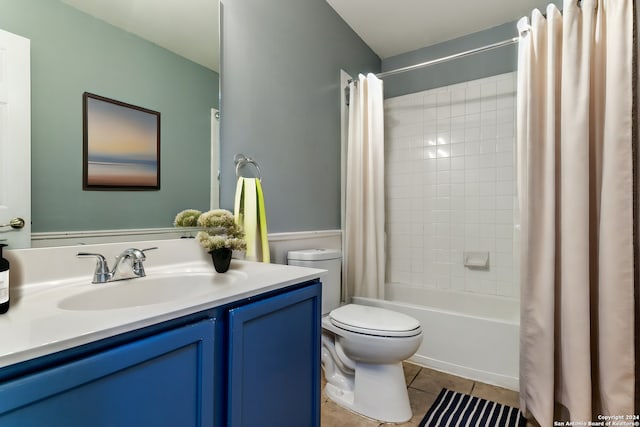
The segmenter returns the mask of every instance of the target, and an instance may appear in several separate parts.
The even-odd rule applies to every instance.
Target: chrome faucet
[[[134,248],[125,249],[116,259],[114,267],[110,272],[108,262],[102,254],[97,253],[79,252],[76,257],[96,257],[97,261],[92,283],[106,283],[108,282],[146,276],[143,263],[146,259],[145,252],[151,250],[158,249],[157,247],[154,247],[141,250]],[[126,263],[129,259],[130,262],[131,274],[128,275],[118,274],[120,266]]]

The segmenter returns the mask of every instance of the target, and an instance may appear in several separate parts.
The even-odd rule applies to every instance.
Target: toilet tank
[[[288,263],[290,265],[313,268],[324,269],[329,272],[321,278],[322,284],[322,315],[327,314],[332,310],[340,305],[341,289],[341,251],[332,249],[308,249],[304,250],[289,251],[287,255]]]

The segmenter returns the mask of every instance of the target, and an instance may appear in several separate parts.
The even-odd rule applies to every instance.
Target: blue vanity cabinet
[[[214,319],[209,319],[151,336],[45,370],[26,375],[0,384],[0,427],[46,426],[51,427],[139,427],[143,426],[166,427],[186,426],[209,427],[213,426],[214,376]]]
[[[319,281],[314,281],[307,286],[234,308],[229,310],[228,323],[229,336],[228,361],[228,416],[227,425],[233,427],[279,427],[320,426],[320,384],[321,286]]]
[[[235,301],[200,312],[0,369],[0,427],[224,427],[228,426],[269,427],[320,427],[320,339],[321,285],[318,279]]]

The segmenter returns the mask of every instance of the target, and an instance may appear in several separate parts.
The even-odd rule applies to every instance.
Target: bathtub
[[[416,287],[395,283],[386,285],[387,300],[381,300],[359,297],[352,298],[354,303],[385,308],[407,314],[419,320],[424,332],[424,338],[418,351],[410,360],[420,365],[467,378],[518,391],[519,386],[519,300],[494,296]]]

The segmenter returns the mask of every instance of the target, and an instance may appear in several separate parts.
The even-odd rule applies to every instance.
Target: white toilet
[[[341,282],[341,254],[338,250],[320,249],[288,251],[288,264],[329,270],[327,275],[322,280],[322,363],[327,383],[325,389],[326,394],[339,405],[370,418],[386,422],[406,422],[412,417],[402,365],[402,361],[410,357],[417,351],[423,336],[420,324],[417,320],[404,314],[381,308],[352,304],[339,307]]]

